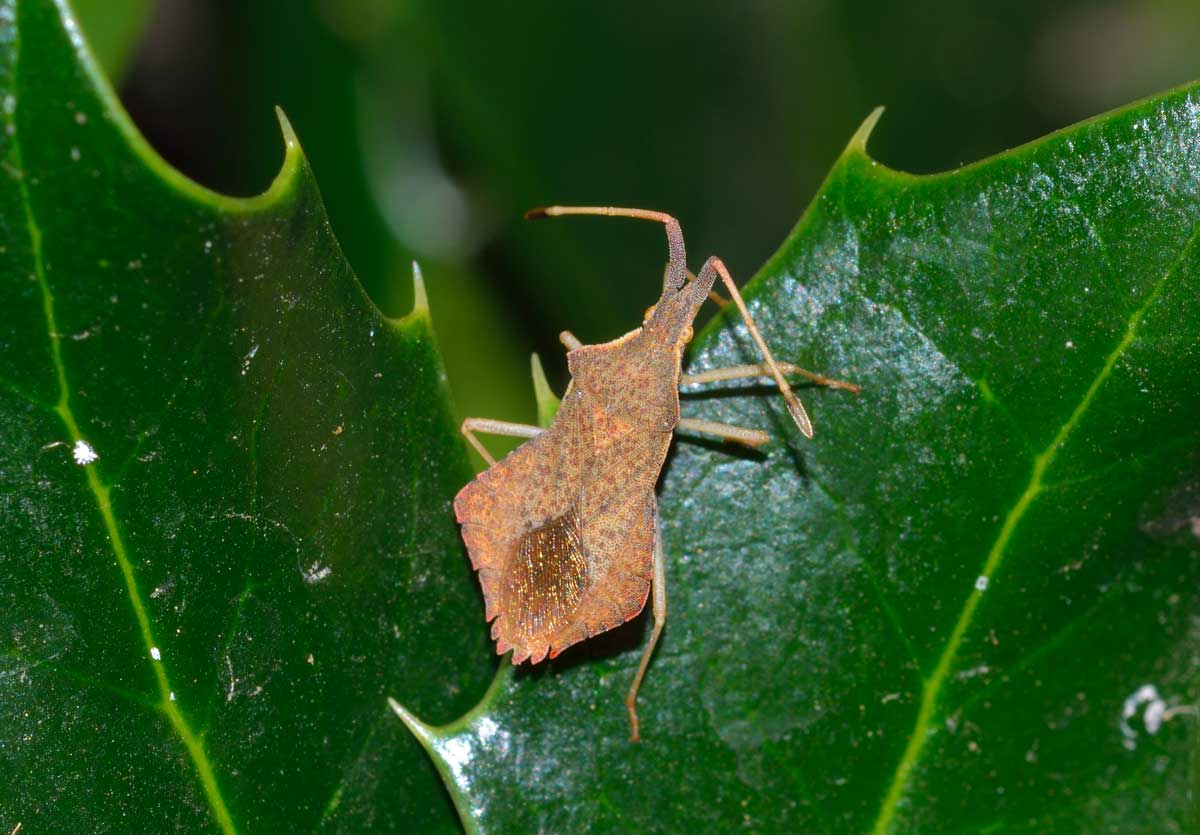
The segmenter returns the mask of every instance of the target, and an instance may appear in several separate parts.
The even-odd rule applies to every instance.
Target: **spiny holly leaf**
[[[386,693],[446,719],[472,704],[491,672],[474,591],[448,502],[470,472],[454,432],[425,306],[400,321],[384,319],[363,294],[329,230],[312,175],[289,128],[282,171],[263,196],[239,201],[207,192],[169,169],[140,139],[99,75],[63,1],[0,0],[0,347],[0,831],[57,832],[354,832],[454,830],[458,825],[425,755],[386,710]]]
[[[770,430],[778,440],[758,457],[708,443],[680,442],[664,474],[661,501],[670,618],[640,696],[644,743],[632,745],[622,700],[646,636],[646,618],[542,667],[503,674],[476,709],[444,728],[409,722],[433,754],[471,831],[1041,832],[1196,831],[1200,614],[1200,309],[1195,302],[1200,285],[1200,88],[1188,88],[1081,125],[995,158],[948,174],[920,178],[889,170],[866,156],[867,123],[836,164],[809,211],[751,288],[753,311],[777,354],[860,382],[862,397],[812,389],[806,394],[818,433],[810,444],[796,434],[778,397],[765,387],[688,394],[683,413]],[[725,314],[698,339],[697,368],[750,361],[754,352],[743,328]]]

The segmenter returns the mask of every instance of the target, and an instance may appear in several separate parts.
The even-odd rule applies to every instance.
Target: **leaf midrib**
[[[1029,482],[1009,512],[986,558],[979,576],[990,581],[999,569],[1012,536],[1029,508],[1046,488],[1043,477],[1109,377],[1114,367],[1135,340],[1141,321],[1190,252],[1200,235],[1200,225],[1195,223],[1179,254],[1158,280],[1144,302],[1129,316],[1124,334],[1108,357],[1079,402],[1046,447],[1034,457]],[[933,734],[941,692],[955,662],[962,643],[984,593],[977,588],[973,588],[945,645],[933,672],[924,683],[919,710],[905,750],[895,770],[871,832],[875,835],[883,835],[890,831],[913,769],[917,764],[926,742]]]
[[[111,503],[110,490],[100,480],[93,465],[84,465],[86,482],[99,511],[115,558],[122,573],[127,593],[159,691],[158,709],[166,715],[193,763],[216,822],[225,835],[237,835],[237,829],[219,788],[214,771],[205,751],[201,737],[194,732],[178,708],[164,662],[152,659],[152,649],[157,646],[145,601],[139,589],[132,563]],[[26,181],[20,131],[18,125],[19,103],[25,98],[18,95],[22,49],[21,28],[18,20],[13,37],[12,95],[16,97],[18,106],[4,110],[14,163],[20,175],[15,177],[26,223],[35,275],[41,294],[43,311],[58,390],[58,398],[52,409],[63,423],[72,445],[85,440],[71,407],[70,388],[61,350],[55,312],[55,299],[46,276],[43,239]]]

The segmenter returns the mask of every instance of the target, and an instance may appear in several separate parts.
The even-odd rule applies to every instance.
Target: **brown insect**
[[[462,489],[455,499],[456,516],[484,593],[486,615],[498,655],[512,650],[512,664],[554,657],[572,645],[637,617],[653,589],[654,626],[626,700],[634,742],[640,738],[636,696],[667,615],[661,539],[658,532],[655,488],[674,430],[701,432],[755,448],[767,442],[770,436],[759,430],[679,417],[679,385],[772,375],[800,432],[812,438],[810,419],[783,374],[800,374],[818,383],[857,391],[857,387],[775,361],[721,259],[710,256],[697,277],[687,271],[683,236],[677,219],[659,212],[638,209],[551,206],[528,212],[529,219],[567,215],[608,215],[656,221],[665,225],[670,256],[659,301],[646,311],[642,326],[609,343],[583,346],[569,331],[561,334],[572,380],[550,428],[471,418],[464,421],[461,432],[491,467]],[[682,376],[681,355],[692,334],[692,323],[718,277],[724,282],[765,362]],[[497,463],[475,436],[475,432],[525,437],[529,440]]]

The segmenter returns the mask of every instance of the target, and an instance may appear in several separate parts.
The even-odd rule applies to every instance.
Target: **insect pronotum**
[[[547,428],[470,417],[461,425],[465,437],[491,466],[459,492],[453,504],[472,563],[480,579],[497,654],[512,651],[512,664],[555,657],[567,647],[637,617],[652,591],[654,626],[626,699],[633,741],[640,739],[636,697],[667,615],[661,538],[658,529],[655,487],[675,429],[703,433],[756,448],[770,439],[760,430],[679,417],[679,385],[752,377],[773,377],[798,428],[811,439],[812,424],[784,374],[800,374],[820,384],[857,391],[857,387],[775,361],[722,260],[711,256],[696,277],[687,271],[684,240],[678,220],[661,212],[628,208],[550,206],[528,212],[530,218],[570,215],[605,215],[657,221],[665,226],[670,256],[659,301],[646,312],[642,326],[609,343],[583,346],[569,331],[561,334],[572,379],[555,419]],[[726,286],[762,356],[763,363],[682,375],[680,361],[696,316],[718,277]],[[497,463],[475,436],[476,432],[511,435],[530,439]]]

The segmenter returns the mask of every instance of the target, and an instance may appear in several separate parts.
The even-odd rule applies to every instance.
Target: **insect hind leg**
[[[653,627],[649,641],[643,651],[637,671],[626,698],[626,704],[631,726],[631,742],[640,742],[640,725],[636,707],[637,696],[648,667],[649,662],[661,634],[667,615],[664,562],[661,531],[656,513],[655,520],[655,542],[653,551],[651,592],[652,598]]]

